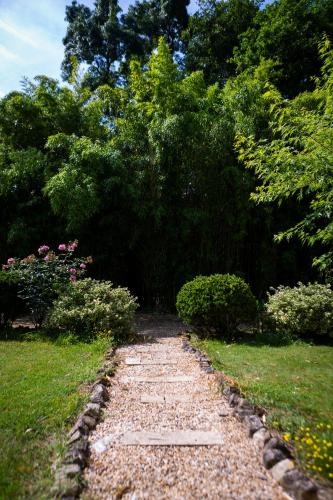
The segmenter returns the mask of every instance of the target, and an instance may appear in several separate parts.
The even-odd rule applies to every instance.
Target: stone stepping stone
[[[154,353],[161,353],[165,354],[167,353],[174,354],[175,350],[168,345],[164,347],[160,345],[159,346],[147,348],[145,349],[136,348],[135,351],[137,353],[151,354]],[[182,354],[184,353],[179,353]]]
[[[191,382],[195,380],[195,377],[182,375],[176,376],[166,376],[162,375],[157,377],[139,376],[130,376],[121,378],[119,382],[126,383],[132,383],[130,382],[139,383],[172,383],[187,382]]]
[[[130,357],[125,359],[125,364],[128,365],[132,366],[145,365],[175,365],[179,363],[176,361],[168,360],[164,358],[164,359],[141,360],[140,358],[139,358]]]
[[[167,395],[163,396],[159,395],[153,395],[145,394],[147,395],[142,395],[140,400],[142,404],[143,403],[163,404],[167,403],[168,404],[178,402],[193,402],[194,398],[197,402],[199,399],[191,396],[185,395]]]
[[[193,376],[181,375],[170,376],[166,375],[160,375],[158,376],[129,376],[121,378],[119,382],[126,383],[175,383],[188,382],[192,382],[196,379]]]
[[[178,431],[163,431],[159,432],[143,431],[131,431],[120,434],[110,434],[92,444],[91,448],[98,454],[105,452],[111,445],[122,446],[208,446],[223,445],[223,437],[222,433],[211,431]]]

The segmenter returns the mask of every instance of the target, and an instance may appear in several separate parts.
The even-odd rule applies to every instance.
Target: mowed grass
[[[320,480],[333,480],[333,371],[333,347],[326,345],[313,345],[309,343],[299,342],[289,345],[275,347],[254,341],[241,342],[229,344],[218,340],[193,341],[199,348],[207,353],[215,367],[231,377],[245,395],[253,403],[261,406],[267,411],[267,422],[270,427],[278,429],[286,439],[294,445],[299,464]]]
[[[233,378],[238,384],[248,399],[257,404],[262,406],[267,410],[270,422],[276,427],[285,431],[294,431],[300,426],[318,421],[331,422],[333,415],[333,347],[299,342],[294,344],[284,346],[274,347],[257,343],[234,343],[230,344],[217,340],[205,340],[198,342],[200,348],[207,352],[215,367]]]
[[[66,428],[72,423],[88,394],[86,383],[93,380],[100,365],[107,347],[106,343],[98,342],[88,344],[60,345],[45,341],[20,342],[16,341],[0,341],[0,499],[13,498],[49,498],[53,479],[52,464],[63,448]]]

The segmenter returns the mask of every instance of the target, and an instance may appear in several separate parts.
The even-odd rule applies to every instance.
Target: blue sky
[[[24,76],[32,78],[36,75],[45,74],[54,78],[60,79],[60,67],[63,56],[63,49],[62,40],[66,31],[66,24],[64,20],[66,4],[71,4],[71,0],[0,0],[0,98],[11,90],[20,89],[20,82]],[[120,0],[121,7],[126,10],[131,0]],[[83,3],[89,6],[93,6],[93,0],[82,0],[78,3]]]

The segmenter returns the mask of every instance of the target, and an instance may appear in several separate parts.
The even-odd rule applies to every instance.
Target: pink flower
[[[72,275],[75,275],[77,271],[76,270],[75,268],[70,268],[69,271]]]
[[[60,251],[66,251],[67,247],[66,248],[66,244],[59,244],[58,249]]]
[[[44,261],[49,261],[49,257],[47,254],[44,258]]]
[[[39,247],[38,252],[40,255],[45,254],[49,251],[50,247],[49,249],[49,246],[45,245],[43,245]]]
[[[13,258],[8,258],[7,263],[8,267],[9,266],[15,263],[15,259]]]
[[[70,277],[70,281],[72,282],[76,282],[77,281],[77,277],[75,275],[71,275]]]
[[[85,263],[81,263],[80,265],[80,269],[83,269],[81,270],[86,269],[86,264]]]
[[[78,240],[74,240],[73,242],[69,242],[67,249],[70,252],[74,252],[78,245]]]

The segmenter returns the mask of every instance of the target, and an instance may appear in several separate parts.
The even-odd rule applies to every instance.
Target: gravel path
[[[288,498],[268,474],[261,464],[261,453],[247,436],[246,430],[231,414],[230,407],[221,396],[215,376],[202,371],[194,357],[182,350],[181,339],[177,335],[182,329],[181,324],[169,318],[157,322],[142,317],[138,329],[144,336],[144,342],[119,349],[117,353],[120,363],[110,389],[110,401],[106,409],[104,421],[100,423],[90,437],[91,445],[111,434],[119,435],[129,431],[214,431],[223,434],[223,445],[205,446],[137,446],[110,445],[104,452],[98,453],[92,448],[90,464],[84,473],[88,486],[83,495],[84,499],[190,499],[247,499],[278,500]],[[154,396],[171,396],[168,403],[143,403],[141,397]],[[162,376],[188,376],[194,380],[185,382],[165,382]],[[139,359],[145,363],[157,363],[138,365],[125,364],[129,358]],[[161,378],[156,382],[137,382],[136,377]],[[165,364],[166,360],[171,360],[177,364]],[[174,397],[185,400],[173,402]],[[147,340],[147,334],[153,338]]]

